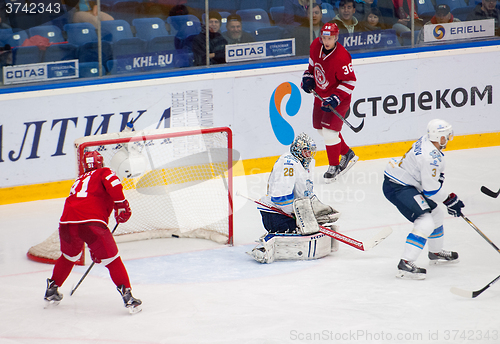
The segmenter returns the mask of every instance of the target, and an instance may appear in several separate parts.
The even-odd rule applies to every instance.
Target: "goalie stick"
[[[459,288],[453,287],[449,290],[454,294],[464,297],[469,298],[474,298],[478,296],[490,287],[499,280],[500,280],[500,275],[497,277],[484,287],[480,289],[475,291],[471,291],[465,290]]]
[[[383,228],[377,235],[366,241],[362,242],[335,231],[323,226],[319,225],[320,232],[326,235],[355,248],[362,251],[366,251],[376,246],[377,245],[392,233],[392,229],[388,227]],[[289,217],[294,218],[293,216],[284,212],[280,209],[273,206],[260,201],[256,200],[237,192],[236,194],[245,198],[257,204],[265,207],[276,212]]]
[[[72,290],[70,294],[70,296],[72,296],[76,290],[86,277],[95,264],[94,260],[92,263],[84,274],[81,278],[77,284]],[[112,234],[114,233],[118,226],[118,224],[117,222],[114,228],[111,233]],[[81,254],[85,254],[84,252]]]
[[[329,109],[344,123],[351,129],[356,133],[357,133],[362,130],[362,129],[364,125],[364,119],[358,127],[355,127],[350,123],[341,115],[330,105],[329,104]],[[316,91],[312,90],[312,92],[316,98],[317,97],[322,102],[324,102],[324,100]]]
[[[486,187],[484,186],[482,186],[480,190],[485,194],[493,198],[497,198],[499,196],[500,192],[500,189],[498,192],[494,192]]]
[[[460,296],[470,298],[474,298],[481,294],[483,292],[500,279],[500,276],[496,277],[496,278],[483,288],[476,291],[467,291],[459,288],[453,287],[449,290],[453,293]],[[500,249],[485,235],[480,231],[478,227],[473,224],[466,216],[462,215],[462,218],[477,232],[498,252],[500,253]]]

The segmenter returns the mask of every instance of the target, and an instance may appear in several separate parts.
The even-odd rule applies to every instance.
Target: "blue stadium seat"
[[[275,24],[280,24],[282,21],[283,16],[284,12],[284,6],[279,6],[275,7],[271,7],[269,11],[271,18]]]
[[[180,31],[182,32],[182,36],[186,37],[193,34],[198,34],[201,30],[201,25],[200,20],[195,15],[186,15],[170,16],[165,20],[170,26],[170,34],[175,35]]]
[[[436,0],[436,6],[441,4],[445,4],[449,6],[450,7],[450,11],[452,11],[457,8],[461,8],[468,7],[464,0]]]
[[[113,55],[114,59],[118,58],[122,56],[144,54],[146,50],[146,41],[136,37],[131,38],[122,39],[113,43],[112,47]]]
[[[27,46],[25,47],[17,47],[13,49],[13,64],[15,65],[30,64],[43,62],[41,60],[41,52],[37,46]]]
[[[259,8],[264,10],[267,11],[270,9],[269,2],[268,0],[240,0],[240,4],[239,9],[241,10],[248,9],[252,9]]]
[[[466,7],[462,7],[451,10],[451,12],[455,18],[456,18],[462,21],[466,21],[469,14],[470,13],[474,10],[474,7],[468,6]]]
[[[425,18],[431,19],[430,18],[435,14],[435,9],[433,4],[431,0],[420,0],[416,2],[415,2],[417,7],[416,12],[417,10],[417,14],[425,20]]]
[[[165,26],[165,22],[159,18],[137,18],[133,20],[132,24],[135,28],[136,32],[136,37],[140,38],[144,40],[148,41],[154,37],[163,36],[168,36],[169,34]]]
[[[88,42],[78,47],[78,58],[80,63],[89,62],[98,62],[98,42]],[[101,53],[103,64],[105,64],[109,60],[113,58],[112,44],[107,41],[102,41],[102,55]]]
[[[321,6],[322,8],[322,22],[325,23],[326,23],[332,20],[336,15],[333,5],[323,2]]]
[[[95,77],[99,76],[99,63],[97,62],[86,62],[82,63],[79,63],[79,77],[82,78]],[[105,74],[105,69],[103,69],[103,74]]]
[[[153,38],[147,42],[146,48],[146,52],[148,53],[159,52],[164,51],[175,50],[175,36],[159,36]]]
[[[211,11],[213,9],[219,11],[235,12],[236,11],[240,8],[240,1],[238,0],[210,0],[210,7]]]
[[[235,13],[241,16],[243,30],[248,31],[246,32],[251,32],[263,27],[267,27],[271,26],[269,15],[268,16],[267,12],[261,9],[247,9],[245,10],[239,10]]]
[[[271,0],[270,5],[270,7],[277,7],[284,6],[284,0]]]
[[[71,44],[67,43],[65,44],[55,44],[48,47],[45,52],[43,60],[44,62],[57,61],[70,60],[78,58],[78,46]]]
[[[95,28],[92,24],[88,23],[74,23],[70,24],[65,24],[64,29],[67,35],[67,42],[79,46],[89,42],[93,42],[97,41],[97,34]]]
[[[268,27],[260,28],[252,32],[252,33],[257,41],[263,41],[278,40],[283,38],[284,33],[284,29],[278,26],[272,26]]]
[[[15,31],[17,32],[13,32],[5,41],[5,44],[9,44],[11,47],[22,46],[23,42],[28,38],[28,33],[25,31]]]
[[[0,29],[0,46],[3,47],[10,38],[12,36],[13,32],[11,28],[7,28],[9,29]]]
[[[32,37],[36,35],[39,35],[43,37],[48,38],[50,43],[57,43],[64,42],[65,40],[63,36],[60,28],[54,25],[44,25],[42,26],[36,26],[29,29],[29,33],[30,37]]]
[[[131,30],[130,25],[127,21],[123,20],[113,20],[111,21],[102,21],[101,23],[102,35],[102,39],[106,41],[115,42],[121,39],[129,38],[133,38],[133,34]]]

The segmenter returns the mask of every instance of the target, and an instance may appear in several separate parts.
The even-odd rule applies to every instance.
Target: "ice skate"
[[[334,166],[330,165],[328,168],[328,170],[324,173],[324,177],[323,175],[326,184],[328,184],[336,181],[341,172],[340,166]]]
[[[426,275],[426,269],[417,267],[414,262],[401,259],[398,265],[398,273],[396,277],[404,279],[425,279]]]
[[[356,154],[350,148],[349,150],[346,154],[341,156],[341,159],[339,164],[340,170],[340,175],[342,175],[346,173],[349,169],[353,167],[354,164],[358,161],[359,157],[355,155]]]
[[[449,264],[458,263],[459,261],[459,257],[457,252],[441,250],[440,252],[434,253],[430,252],[429,251],[428,256],[430,260],[430,264]]]
[[[131,288],[125,288],[125,285],[121,285],[117,287],[117,289],[120,293],[122,295],[125,307],[129,310],[130,314],[135,314],[141,311],[142,311],[142,301],[133,297],[131,293]]]
[[[56,285],[54,280],[48,279],[47,280],[47,288],[45,293],[44,300],[48,303],[47,306],[52,305],[58,305],[62,299],[63,298],[63,294],[59,293],[58,288],[59,286]]]

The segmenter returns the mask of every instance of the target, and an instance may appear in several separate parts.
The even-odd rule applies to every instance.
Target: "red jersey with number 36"
[[[114,203],[126,200],[123,193],[123,188],[120,180],[110,168],[104,167],[83,174],[75,180],[68,197],[65,202],[63,213],[60,220],[61,224],[93,222],[100,222],[107,225],[110,215],[114,208]]]
[[[316,85],[315,90],[323,99],[332,95],[336,95],[340,100],[340,104],[336,109],[343,117],[350,105],[351,96],[356,84],[356,77],[352,65],[351,55],[341,44],[337,42],[335,47],[327,56],[323,51],[323,45],[320,36],[312,42],[310,49],[310,53],[308,70],[314,77]],[[320,101],[316,99],[315,105],[320,106]]]

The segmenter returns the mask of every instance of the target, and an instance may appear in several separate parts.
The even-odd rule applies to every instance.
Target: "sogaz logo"
[[[445,29],[442,25],[438,25],[434,28],[433,33],[434,37],[437,39],[442,39],[445,35]]]
[[[271,125],[276,137],[281,144],[286,145],[290,145],[293,141],[295,136],[293,128],[286,120],[284,115],[291,116],[295,116],[299,111],[301,104],[301,96],[299,88],[294,84],[290,82],[284,82],[275,89],[270,99],[269,110]],[[286,95],[290,95],[285,106],[285,114],[281,114],[282,104]]]

